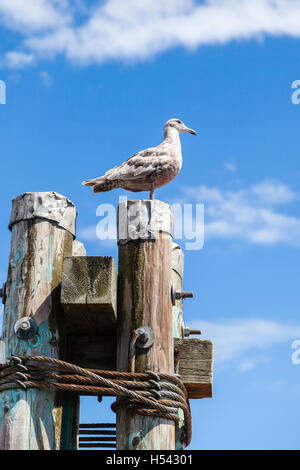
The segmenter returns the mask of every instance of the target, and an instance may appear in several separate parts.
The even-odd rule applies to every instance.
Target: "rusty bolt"
[[[140,432],[136,433],[135,433],[131,435],[131,446],[134,447],[138,446],[141,441],[141,436]]]

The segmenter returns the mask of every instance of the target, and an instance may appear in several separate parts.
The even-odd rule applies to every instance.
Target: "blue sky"
[[[78,208],[77,234],[90,255],[117,255],[116,244],[98,240],[95,233],[97,205],[102,202],[117,205],[119,196],[127,194],[122,190],[96,195],[80,184],[83,179],[99,176],[137,151],[160,143],[167,118],[178,117],[198,132],[198,136],[182,135],[183,169],[171,184],[156,191],[156,198],[169,203],[205,203],[205,241],[202,251],[185,251],[184,288],[195,292],[194,300],[185,300],[185,320],[188,325],[201,328],[204,338],[213,339],[215,351],[213,399],[191,401],[194,425],[191,449],[299,449],[298,425],[299,421],[300,367],[292,362],[292,342],[300,338],[299,280],[300,276],[300,189],[299,142],[300,106],[292,103],[292,83],[300,78],[299,59],[299,41],[300,1],[236,0],[189,1],[165,0],[129,0],[126,10],[120,0],[73,2],[65,0],[0,0],[0,80],[6,81],[6,105],[0,105],[1,168],[0,259],[0,283],[6,279],[10,234],[7,228],[12,198],[25,191],[55,191],[70,198]],[[82,420],[98,420],[106,414],[105,404],[82,400]]]

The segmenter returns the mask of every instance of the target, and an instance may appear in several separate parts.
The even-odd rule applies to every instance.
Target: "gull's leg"
[[[150,200],[154,200],[154,184],[152,181],[150,188]]]

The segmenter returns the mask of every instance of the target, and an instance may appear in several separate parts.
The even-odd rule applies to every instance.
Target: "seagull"
[[[106,192],[116,188],[121,188],[131,192],[150,191],[150,200],[154,200],[154,190],[167,184],[175,178],[181,169],[182,165],[182,158],[179,134],[185,132],[196,135],[195,131],[189,128],[179,119],[169,119],[164,126],[164,140],[158,146],[140,151],[129,158],[123,163],[109,170],[102,176],[94,179],[83,181],[82,184],[86,186],[92,186],[94,193]]]

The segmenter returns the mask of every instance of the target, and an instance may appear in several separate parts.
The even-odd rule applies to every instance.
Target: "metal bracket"
[[[36,334],[38,330],[38,327],[35,320],[31,317],[22,317],[15,323],[14,328],[14,332],[15,334],[19,339],[26,340],[33,338]]]
[[[142,326],[144,327],[139,327],[136,331],[137,337],[136,342],[136,346],[140,349],[146,349],[152,346],[155,340],[155,336],[153,331],[150,327],[146,327]]]

